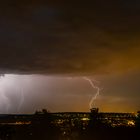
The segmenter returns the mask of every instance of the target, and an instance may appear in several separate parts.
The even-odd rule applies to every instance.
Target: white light
[[[93,97],[91,99],[89,105],[90,109],[94,107],[92,106],[94,102],[97,98],[97,97],[100,93],[100,88],[94,84],[94,82],[98,82],[99,81],[89,79],[88,77],[83,77],[83,79],[88,81],[92,88],[97,90],[97,91]]]

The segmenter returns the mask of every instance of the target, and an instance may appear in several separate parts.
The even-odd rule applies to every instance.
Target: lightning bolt
[[[96,82],[99,82],[95,80],[91,80],[91,79],[87,77],[83,77],[84,80],[88,81],[92,88],[97,90],[96,94],[92,97],[89,103],[90,110],[93,106],[93,102],[95,107],[95,101],[97,98],[97,97],[100,93],[100,88],[97,86],[96,86],[94,82],[98,83]]]
[[[1,88],[2,84],[1,86],[4,75],[2,74],[0,74],[0,99],[5,102],[4,103],[6,109],[6,113],[8,113],[10,105],[9,100],[9,98],[5,95],[5,91]]]
[[[20,100],[18,108],[18,112],[19,112],[23,104],[24,100],[23,89],[20,89]]]

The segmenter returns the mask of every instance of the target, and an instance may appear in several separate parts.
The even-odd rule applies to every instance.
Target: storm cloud
[[[47,108],[52,111],[89,111],[89,102],[91,98],[96,92],[90,85],[88,81],[84,80],[82,76],[86,76],[92,80],[95,79],[100,83],[96,83],[102,90],[96,101],[96,105],[103,111],[135,111],[139,109],[140,87],[139,89],[140,77],[140,27],[140,4],[139,0],[88,0],[84,1],[78,0],[50,0],[46,1],[42,0],[6,0],[0,4],[0,77],[0,107],[0,113],[31,113],[38,109]]]
[[[60,74],[98,74],[114,72],[139,71],[140,69],[140,63],[139,65],[140,58],[139,54],[140,50],[140,31],[139,27],[140,21],[140,2],[136,0],[113,1],[109,0],[105,1],[101,0],[99,1],[93,0],[95,1],[58,1],[49,1],[45,2],[41,1],[19,1],[21,2],[15,1],[12,2],[8,1],[4,2],[0,7],[0,69],[1,73],[25,73]]]

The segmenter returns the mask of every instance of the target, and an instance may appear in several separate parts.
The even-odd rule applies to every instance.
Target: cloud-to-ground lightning
[[[83,77],[84,80],[87,80],[90,84],[92,88],[97,90],[96,94],[91,98],[89,105],[90,109],[93,108],[93,102],[94,104],[95,106],[95,101],[97,98],[97,97],[100,93],[100,88],[93,83],[98,81],[94,80],[92,80],[87,77]]]
[[[9,102],[9,100],[5,93],[4,89],[2,89],[3,83],[3,81],[4,75],[1,75],[0,73],[0,111],[2,107],[6,107],[5,108],[6,113],[8,113],[10,105]]]
[[[23,89],[20,89],[20,99],[18,107],[18,110],[16,111],[20,112],[20,110],[24,102],[24,100]]]
[[[16,107],[14,108],[17,113],[20,113],[21,112],[21,108],[23,105],[25,99],[23,89],[23,85],[21,88],[20,86],[15,83],[17,83],[16,81],[16,77],[18,78],[17,76],[11,75],[1,75],[0,73],[0,111],[3,111],[4,113],[8,113],[9,111],[13,109],[14,105],[16,105]],[[20,80],[22,83],[21,79],[18,79],[18,80],[20,84]],[[8,92],[9,90],[7,89],[13,89],[11,90],[9,91],[11,92]],[[14,100],[14,102],[11,101]],[[15,101],[16,99],[16,103]]]

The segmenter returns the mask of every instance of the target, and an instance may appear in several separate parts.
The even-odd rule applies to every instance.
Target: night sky
[[[98,90],[92,88],[89,82],[83,78],[85,76],[92,80],[98,80],[94,84],[101,89],[100,94],[95,102],[96,107],[99,107],[101,111],[105,111],[130,112],[140,110],[140,105],[139,101],[140,97],[140,27],[140,0],[91,0],[82,1],[78,0],[50,0],[46,1],[40,0],[13,0],[6,0],[0,4],[0,73],[5,75],[0,77],[0,113],[32,113],[37,109],[46,108],[51,111],[89,111],[89,102]]]

